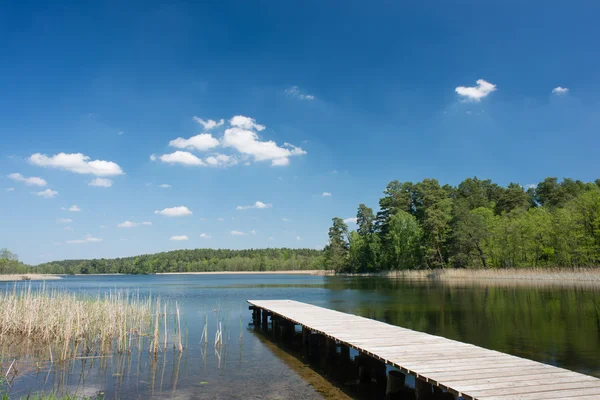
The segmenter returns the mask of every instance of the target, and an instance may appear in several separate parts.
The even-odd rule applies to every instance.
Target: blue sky
[[[275,2],[226,0],[217,2],[102,1],[98,2],[18,2],[0,7],[0,245],[18,253],[23,261],[35,264],[53,259],[124,256],[183,248],[323,247],[332,217],[353,218],[359,202],[374,207],[389,180],[417,181],[429,176],[453,185],[472,175],[506,184],[512,181],[527,185],[551,176],[591,180],[599,177],[600,55],[596,50],[600,29],[596,19],[600,6],[593,2],[528,1],[384,2],[332,1]]]

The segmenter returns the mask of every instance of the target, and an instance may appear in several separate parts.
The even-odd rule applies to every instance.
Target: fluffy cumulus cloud
[[[46,190],[38,192],[34,192],[35,195],[46,198],[52,198],[58,195],[58,192],[54,190],[48,189],[46,189]]]
[[[245,233],[240,231],[234,230],[233,230],[229,233],[233,236],[244,236],[245,234]]]
[[[212,236],[205,233],[201,233],[200,236],[200,238],[205,239],[210,239],[211,237]]]
[[[72,205],[68,210],[72,212],[79,212],[82,210],[76,205]]]
[[[178,164],[192,166],[219,167],[226,167],[235,165],[241,162],[245,165],[249,165],[251,161],[271,161],[271,166],[286,166],[290,164],[289,157],[303,155],[307,152],[300,147],[287,143],[280,145],[273,141],[263,140],[257,134],[267,128],[263,125],[258,124],[254,118],[238,115],[231,118],[228,122],[229,127],[224,132],[222,137],[218,138],[209,133],[202,133],[187,139],[179,137],[169,142],[169,146],[181,149],[172,153],[160,155],[152,154],[149,160],[158,161],[170,164]],[[241,154],[237,155],[214,153],[202,159],[190,151],[204,151],[213,150],[218,148],[230,149]],[[208,130],[225,124],[223,120],[216,122],[212,120],[207,121],[194,117],[196,121],[202,124]]]
[[[356,224],[357,222],[357,218],[354,217],[343,219],[344,223],[349,224]]]
[[[43,187],[47,185],[47,182],[43,179],[39,177],[24,177],[22,174],[18,173],[13,173],[8,175],[8,178],[12,180],[25,183],[26,185],[33,186],[38,186]]]
[[[255,119],[244,116],[238,115],[233,117],[229,120],[229,124],[233,127],[237,127],[243,129],[250,130],[263,131],[266,127],[263,125],[257,124]]]
[[[552,89],[552,93],[556,95],[563,95],[569,92],[569,90],[570,89],[559,86]]]
[[[316,96],[304,93],[300,90],[298,86],[291,86],[285,90],[286,94],[291,97],[297,98],[301,100],[314,100]]]
[[[7,192],[11,192],[15,191],[15,188],[7,188],[6,190]]]
[[[187,216],[192,215],[192,211],[190,210],[185,206],[177,206],[179,207],[166,208],[162,210],[155,210],[154,213],[156,214],[163,215],[169,217],[176,217]]]
[[[71,153],[73,154],[61,153],[49,157],[43,154],[37,153],[29,156],[29,162],[34,165],[65,170],[75,173],[82,174],[89,174],[99,176],[110,176],[121,175],[124,173],[119,165],[111,161],[97,160],[93,160],[81,153]]]
[[[482,79],[476,80],[477,86],[471,87],[460,86],[455,88],[455,92],[466,100],[471,101],[475,101],[479,102],[481,99],[486,97],[494,91],[497,90],[496,85],[486,81]]]
[[[253,205],[239,206],[236,207],[236,210],[246,210],[255,208],[258,209],[262,209],[271,208],[272,206],[272,204],[268,203],[264,203],[260,201],[256,201]]]
[[[159,187],[162,188],[171,188],[172,186],[168,184],[160,184]]]
[[[254,161],[271,161],[273,166],[285,166],[289,164],[289,157],[294,156],[303,155],[307,153],[301,148],[285,142],[283,146],[279,146],[273,141],[262,141],[255,131],[237,126],[233,126],[230,128],[226,129],[222,140],[223,146],[235,149],[242,154],[253,157]]]
[[[189,152],[185,151],[175,151],[175,152],[168,154],[161,155],[158,159],[164,163],[173,164],[179,164],[191,166],[201,166],[205,164],[201,159]]]
[[[170,141],[169,146],[181,149],[192,149],[200,151],[206,151],[214,148],[219,145],[219,141],[215,138],[209,133],[204,133],[185,139],[180,137]]]
[[[223,154],[216,154],[211,156],[210,156],[205,159],[205,163],[210,166],[218,167],[222,167],[231,166],[237,164],[237,159],[236,161],[235,157]]]
[[[210,119],[206,120],[204,120],[198,117],[194,116],[193,120],[199,124],[202,125],[205,130],[210,130],[216,127],[222,126],[224,124],[224,120],[222,119],[218,121],[219,122]]]
[[[95,178],[88,183],[89,186],[98,187],[107,187],[105,188],[111,187],[113,182],[111,179],[103,178]]]
[[[177,235],[170,237],[170,239],[168,240],[175,241],[185,241],[189,240],[188,236],[186,235]]]
[[[324,192],[320,195],[323,197],[331,197],[332,195],[332,193],[330,192]]]
[[[134,222],[127,220],[123,222],[118,224],[117,223],[117,227],[122,228],[133,228],[142,225],[148,226],[152,225],[152,222],[147,221],[139,223],[138,222]]]
[[[101,238],[97,238],[89,234],[82,239],[68,240],[64,243],[70,244],[74,244],[93,243],[101,242],[104,240]]]

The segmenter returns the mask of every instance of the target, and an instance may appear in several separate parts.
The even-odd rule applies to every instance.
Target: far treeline
[[[379,203],[379,210],[376,214],[364,204],[359,205],[357,215],[357,231],[351,231],[341,218],[334,218],[329,233],[329,243],[324,250],[326,268],[341,272],[370,272],[409,269],[434,268],[510,268],[533,267],[600,267],[600,179],[588,183],[570,179],[547,178],[536,186],[526,189],[515,182],[503,187],[488,180],[481,180],[475,177],[466,179],[456,187],[448,185],[441,186],[436,179],[426,179],[418,183],[393,181],[388,184]]]
[[[209,249],[179,250],[132,257],[109,259],[71,260],[57,261],[38,265],[34,267],[21,263],[14,254],[5,249],[0,250],[0,274],[20,274],[31,273],[54,274],[110,274],[114,273],[129,274],[148,274],[166,272],[242,271],[310,270],[323,268],[323,260],[322,251],[310,249],[296,249],[280,248],[278,249],[257,249],[241,250]]]

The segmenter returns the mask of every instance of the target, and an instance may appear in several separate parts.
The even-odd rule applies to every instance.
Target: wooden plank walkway
[[[251,305],[274,314],[353,348],[400,370],[467,399],[496,400],[589,399],[600,399],[600,379],[549,365],[441,337],[415,331],[362,317],[291,300],[247,300]]]

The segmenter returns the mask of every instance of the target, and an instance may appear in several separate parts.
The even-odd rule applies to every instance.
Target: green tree
[[[348,239],[348,227],[341,218],[335,217],[332,221],[332,225],[329,230],[329,242],[325,249],[325,262],[328,269],[332,269],[336,271],[342,271],[348,268],[348,252],[349,248]]]
[[[421,253],[421,241],[423,233],[415,217],[404,211],[399,211],[389,220],[389,229],[387,235],[386,257],[392,269],[409,269],[420,268],[422,264]]]

